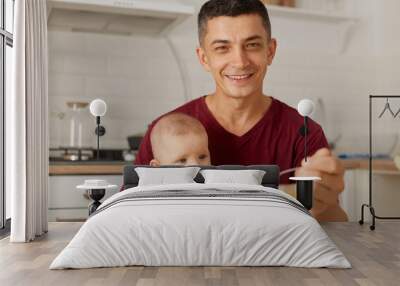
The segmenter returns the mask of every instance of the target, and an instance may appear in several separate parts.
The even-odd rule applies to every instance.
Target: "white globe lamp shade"
[[[298,104],[297,109],[300,115],[305,116],[310,116],[313,112],[315,108],[314,102],[308,99],[302,99]]]
[[[90,111],[93,116],[104,116],[107,110],[107,106],[105,102],[101,99],[94,99],[90,104]]]

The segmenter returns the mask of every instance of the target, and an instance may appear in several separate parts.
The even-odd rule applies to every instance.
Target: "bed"
[[[50,269],[109,267],[136,265],[153,266],[273,266],[351,268],[350,263],[323,230],[319,224],[297,200],[277,189],[279,182],[279,167],[270,165],[262,166],[201,166],[193,182],[144,185],[140,184],[138,170],[152,167],[128,166],[124,170],[124,191],[114,195],[102,203],[95,213],[91,215],[72,240],[50,265]],[[205,181],[202,172],[208,170],[245,170],[260,170],[264,172],[260,180],[261,184],[223,183]]]

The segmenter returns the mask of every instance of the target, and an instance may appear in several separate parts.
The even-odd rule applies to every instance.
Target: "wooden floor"
[[[0,286],[35,285],[69,286],[82,285],[138,285],[142,286],[163,285],[171,286],[188,285],[225,285],[229,286],[240,285],[252,286],[271,285],[376,285],[388,286],[393,285],[400,285],[400,222],[379,222],[375,231],[370,231],[367,225],[361,226],[355,223],[327,223],[322,226],[336,243],[353,265],[352,269],[345,270],[335,269],[314,269],[279,267],[131,267],[76,270],[48,270],[49,264],[62,249],[78,230],[82,223],[50,223],[49,233],[40,239],[28,244],[10,244],[7,238],[0,241]]]

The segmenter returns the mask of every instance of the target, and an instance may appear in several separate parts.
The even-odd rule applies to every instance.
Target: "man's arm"
[[[321,178],[321,181],[314,181],[314,195],[313,208],[310,210],[313,216],[320,221],[347,221],[348,219],[346,214],[339,205],[339,195],[344,189],[344,174],[345,170],[339,159],[332,154],[328,148],[321,148],[311,157],[307,158],[307,163],[303,160],[300,167],[295,171],[295,176],[316,176]]]

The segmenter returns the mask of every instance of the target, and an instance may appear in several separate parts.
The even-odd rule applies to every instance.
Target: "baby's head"
[[[156,123],[151,132],[150,139],[154,157],[149,164],[153,166],[166,165],[210,165],[210,154],[208,148],[208,137],[205,129],[201,122],[191,116],[181,113],[171,113],[164,116]]]

